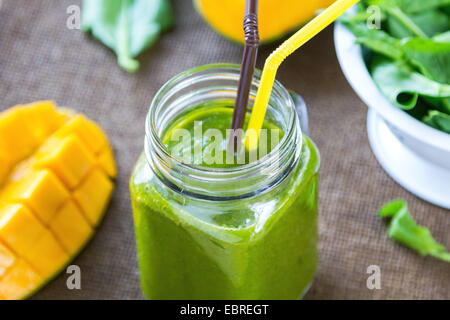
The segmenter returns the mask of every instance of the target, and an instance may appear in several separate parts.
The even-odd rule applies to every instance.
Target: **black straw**
[[[244,124],[252,81],[257,58],[259,42],[258,19],[258,0],[246,0],[246,11],[244,21],[245,45],[241,68],[237,94],[231,127],[234,131],[232,133],[236,133],[238,129],[242,129]],[[240,142],[240,136],[233,134],[235,148]]]

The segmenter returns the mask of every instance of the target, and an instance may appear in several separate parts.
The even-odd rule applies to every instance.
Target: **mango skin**
[[[259,10],[258,14],[260,38],[262,44],[270,43],[282,38],[315,16],[316,12],[327,7],[336,0],[259,0]],[[245,12],[245,0],[193,0],[195,8],[208,24],[221,35],[235,42],[243,44],[245,41],[243,27],[243,23]]]
[[[67,109],[57,108],[52,101],[44,101],[22,106],[17,106],[0,113],[0,299],[23,299],[33,294],[62,271],[87,243],[94,233],[105,212],[114,187],[114,179],[117,173],[113,152],[104,133],[99,126],[84,116]]]

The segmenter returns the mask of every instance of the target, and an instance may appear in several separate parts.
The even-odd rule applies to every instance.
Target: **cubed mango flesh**
[[[24,112],[21,107],[15,107],[7,111],[4,114],[0,115],[0,150],[2,150],[2,154],[7,155],[10,159],[6,159],[10,164],[21,160],[25,158],[33,152],[39,144],[39,142],[34,135],[30,127],[26,126],[21,122]]]
[[[10,166],[9,161],[8,161],[6,156],[1,154],[0,155],[0,187],[2,186],[4,182],[7,177],[10,170]]]
[[[40,171],[30,171],[28,175],[18,182],[12,183],[0,194],[0,198],[5,201],[13,203],[16,202],[26,204],[46,226],[56,213],[60,206],[68,199],[70,195],[68,191],[54,173],[49,170],[42,170]]]
[[[34,165],[36,161],[35,161],[34,157],[30,157],[18,163],[9,171],[7,179],[7,183],[9,184],[20,181],[29,175],[30,172],[34,170]]]
[[[30,265],[20,258],[19,260],[4,277],[0,279],[0,296],[4,297],[4,299],[13,300],[21,299],[28,296],[36,290],[43,284],[44,280],[34,271]]]
[[[106,136],[100,128],[96,124],[89,120],[83,115],[78,115],[69,121],[54,134],[59,137],[65,137],[74,134],[79,137],[90,150],[96,155],[107,145],[107,141]]]
[[[28,208],[21,204],[7,204],[0,207],[0,239],[5,243],[15,252],[19,255],[22,256],[33,249],[38,240],[43,237],[44,234],[47,230],[31,212]]]
[[[86,240],[90,238],[93,233],[93,229],[84,217],[77,205],[72,200],[68,200],[63,206],[52,220],[50,224],[50,228],[64,248],[71,256],[75,255],[81,248],[84,244]]]
[[[5,275],[8,270],[12,267],[16,259],[16,258],[12,252],[4,245],[0,242],[0,279]]]
[[[104,212],[105,208],[108,203],[114,186],[110,179],[99,169],[95,168],[73,193],[73,197],[92,226],[98,225],[101,217],[101,213]]]
[[[56,173],[56,174],[68,189],[74,189],[88,173],[94,165],[96,161],[94,157],[88,149],[87,149],[76,135],[70,135],[61,139],[53,139],[49,145],[37,152],[36,167],[49,169]]]
[[[44,142],[49,136],[62,126],[67,119],[66,115],[59,112],[52,101],[43,101],[39,102],[33,103],[23,108],[23,120],[24,126],[29,127],[34,137],[40,144]]]
[[[24,259],[29,262],[31,266],[35,269],[42,278],[47,279],[51,278],[54,275],[68,263],[70,258],[68,254],[50,231],[46,230],[43,235],[39,238],[33,246],[32,250],[28,250],[23,256]]]
[[[115,178],[117,175],[117,170],[112,149],[108,146],[106,146],[100,153],[97,159],[99,160],[97,162],[99,166],[110,178]]]
[[[48,278],[61,268],[68,261],[69,257],[62,247],[50,231],[42,225],[38,219],[23,205],[5,205],[0,212],[0,239],[5,243],[13,250],[31,264],[40,275],[44,278]]]
[[[96,124],[84,116],[67,109],[57,108],[52,101],[43,101],[27,105],[14,107],[0,114],[0,299],[21,299],[27,297],[62,270],[76,254],[80,251],[91,237],[101,219],[109,201],[114,185],[113,179],[117,173],[113,152],[106,136]]]

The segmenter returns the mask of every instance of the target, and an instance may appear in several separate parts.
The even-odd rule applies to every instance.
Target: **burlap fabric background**
[[[170,77],[191,67],[212,62],[240,62],[242,48],[211,31],[196,13],[190,0],[173,0],[177,25],[151,49],[140,57],[142,64],[140,71],[132,76],[118,68],[115,57],[112,52],[79,31],[66,28],[66,10],[69,5],[80,4],[78,0],[3,0],[0,15],[0,110],[13,105],[43,99],[54,99],[59,105],[70,106],[97,121],[105,128],[115,148],[119,171],[117,186],[109,209],[96,235],[87,247],[74,261],[82,269],[82,290],[70,292],[66,287],[66,274],[61,274],[33,298],[42,299],[143,299],[139,285],[139,272],[136,261],[133,224],[128,187],[128,179],[134,163],[143,147],[144,117],[154,94]],[[385,224],[377,218],[377,210],[383,203],[396,197],[407,198],[414,217],[422,224],[427,225],[438,240],[450,248],[450,212],[421,201],[398,186],[379,166],[370,150],[366,133],[366,107],[349,87],[338,65],[333,46],[332,31],[330,27],[289,59],[279,71],[279,79],[288,87],[303,95],[309,108],[311,135],[320,149],[322,160],[320,187],[320,266],[313,286],[306,299],[450,299],[450,265],[431,258],[423,258],[387,238]],[[371,264],[380,265],[382,278],[382,290],[370,290],[366,288],[367,268]],[[260,53],[259,68],[273,47],[264,47]]]

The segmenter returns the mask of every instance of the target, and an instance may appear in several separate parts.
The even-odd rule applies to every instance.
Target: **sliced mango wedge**
[[[108,205],[114,186],[114,179],[117,173],[113,152],[106,136],[99,126],[84,116],[70,110],[56,107],[52,101],[44,101],[22,106],[17,106],[0,113],[0,299],[22,299],[29,296],[58,274],[84,246],[94,233]]]

